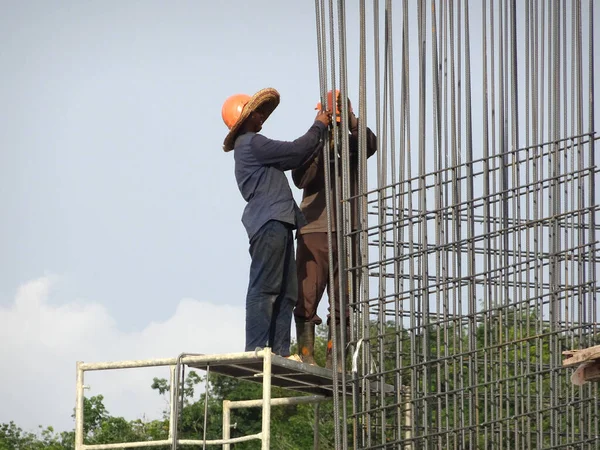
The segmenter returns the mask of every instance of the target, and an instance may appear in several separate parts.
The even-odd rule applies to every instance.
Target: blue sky
[[[100,1],[94,2],[29,0],[0,2],[0,202],[3,212],[0,230],[0,356],[7,366],[0,373],[0,423],[12,420],[29,429],[39,424],[72,428],[76,360],[96,361],[177,356],[182,351],[213,353],[242,350],[244,305],[249,263],[247,236],[240,220],[244,204],[234,181],[232,156],[220,149],[227,131],[220,114],[223,101],[232,93],[252,93],[269,85],[281,91],[281,103],[262,129],[268,137],[290,140],[302,135],[312,123],[319,94],[314,9],[312,1]],[[126,375],[89,376],[90,394],[105,394],[109,411],[134,418],[143,413],[152,419],[162,411],[165,401],[149,390],[152,377],[166,372],[141,371]],[[349,95],[358,104],[357,52],[349,51]],[[357,7],[348,7],[349,41],[356,43]],[[481,74],[473,71],[474,107],[481,107]],[[400,68],[401,17],[395,17],[396,67]],[[411,108],[418,104],[417,74],[411,76]],[[473,35],[473,61],[481,54],[480,39]],[[416,47],[411,49],[411,63],[416,72]],[[417,126],[410,132],[417,143]],[[409,23],[414,37],[416,20]]]
[[[3,304],[10,300],[17,285],[49,272],[65,277],[54,293],[102,302],[124,331],[141,329],[149,320],[160,320],[173,313],[178,299],[185,295],[238,306],[246,288],[247,242],[239,217],[244,204],[234,183],[232,157],[220,149],[226,130],[219,113],[226,96],[274,85],[282,93],[282,105],[263,131],[279,138],[295,138],[311,125],[318,90],[315,53],[313,5],[308,2],[237,2],[236,7],[198,2],[39,2],[12,2],[0,21],[3,68],[1,88],[2,204],[8,205],[9,219],[2,224],[3,254],[0,282]]]

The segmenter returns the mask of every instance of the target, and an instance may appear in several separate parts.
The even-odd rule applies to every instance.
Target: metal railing
[[[255,352],[203,355],[181,355],[177,358],[90,363],[77,361],[75,423],[75,450],[96,450],[170,446],[175,449],[179,446],[201,445],[206,446],[221,445],[224,450],[230,450],[230,444],[252,440],[261,440],[261,449],[266,450],[270,448],[271,428],[271,407],[275,406],[313,403],[317,404],[330,398],[320,395],[280,398],[271,398],[272,378],[272,364],[273,356],[269,347]],[[170,405],[168,438],[163,440],[130,442],[103,444],[85,444],[84,421],[84,372],[96,371],[139,368],[170,366]],[[249,362],[255,362],[262,359],[262,399],[238,401],[223,400],[223,422],[222,439],[179,439],[177,426],[179,414],[178,401],[178,382],[180,378],[181,368],[185,365],[189,366],[243,364]],[[262,407],[262,424],[260,433],[232,438],[230,436],[231,409],[251,408]],[[318,448],[318,430],[315,426],[315,449]],[[318,424],[318,408],[315,408],[315,423]]]

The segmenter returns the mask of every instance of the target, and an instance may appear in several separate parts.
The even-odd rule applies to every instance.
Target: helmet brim
[[[254,111],[260,108],[263,112],[265,121],[276,108],[280,101],[280,95],[277,90],[270,88],[266,88],[255,93],[244,107],[240,116],[236,122],[231,128],[224,140],[223,145],[223,150],[226,152],[233,150],[235,142],[241,127],[244,122],[250,115]]]

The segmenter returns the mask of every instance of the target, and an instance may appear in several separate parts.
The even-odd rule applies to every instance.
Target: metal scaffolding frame
[[[333,145],[342,156],[342,162],[325,171],[326,186],[342,194],[338,205],[328,196],[329,221],[336,217],[338,253],[329,255],[340,263],[342,298],[330,298],[351,311],[351,335],[340,337],[344,356],[353,359],[352,374],[334,374],[336,414],[336,448],[459,449],[595,449],[600,447],[598,386],[592,382],[576,387],[569,381],[573,370],[562,367],[561,350],[590,347],[600,342],[597,275],[599,215],[594,108],[595,61],[593,1],[438,0],[354,2],[315,0],[321,100],[329,89],[339,89],[343,99],[348,95],[348,67],[355,62],[359,68],[359,194],[351,193],[347,133],[337,133],[335,128],[347,129],[347,102],[342,102],[342,124],[334,124]],[[366,163],[366,125],[373,123],[378,143],[377,162]],[[371,383],[394,385],[395,395],[372,395]],[[359,30],[346,29],[351,16]],[[353,402],[343,401],[349,392]]]
[[[252,352],[204,355],[194,354],[182,354],[176,358],[93,363],[77,362],[75,424],[75,450],[100,450],[168,446],[175,450],[180,446],[221,446],[225,450],[229,449],[231,444],[253,440],[260,440],[262,450],[270,450],[270,422],[272,406],[293,405],[309,403],[317,404],[331,399],[332,386],[332,374],[330,370],[297,362],[272,354],[269,348]],[[129,369],[162,366],[170,366],[170,403],[168,439],[163,440],[105,444],[85,444],[84,427],[84,373],[90,371]],[[222,439],[182,439],[178,437],[179,409],[179,393],[182,371],[184,366],[231,376],[262,384],[262,399],[239,401],[223,400],[223,422]],[[251,408],[262,407],[262,427],[259,433],[234,438],[230,438],[230,414],[232,409]],[[271,386],[277,386],[303,393],[313,393],[313,395],[279,398],[271,398]],[[315,408],[315,448],[318,448],[318,408]],[[210,413],[205,408],[205,414]]]

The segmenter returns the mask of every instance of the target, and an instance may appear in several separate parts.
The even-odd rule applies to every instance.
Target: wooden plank
[[[563,367],[568,367],[577,365],[587,361],[600,360],[600,345],[580,350],[571,350],[563,351],[562,353],[565,358],[563,361]]]
[[[579,366],[574,372],[571,376],[571,382],[577,386],[581,386],[587,382],[592,381],[600,381],[600,360],[595,360],[590,362],[585,362],[579,365]]]
[[[600,360],[597,360],[585,367],[584,372],[584,379],[587,381],[596,381],[600,380]]]

